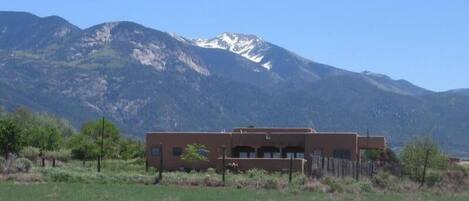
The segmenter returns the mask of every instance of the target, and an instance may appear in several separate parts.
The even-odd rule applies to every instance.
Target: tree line
[[[65,160],[68,158],[84,161],[95,160],[100,156],[101,136],[101,132],[103,132],[102,141],[103,150],[102,159],[122,159],[126,160],[136,158],[143,158],[144,154],[143,143],[135,139],[127,138],[122,136],[118,127],[110,121],[100,119],[84,123],[78,131],[67,120],[44,113],[35,113],[23,107],[21,107],[11,112],[7,112],[2,108],[0,108],[0,152],[7,160],[10,154],[20,155],[33,160],[41,159],[44,166],[44,160],[53,160],[55,165],[55,160]]]

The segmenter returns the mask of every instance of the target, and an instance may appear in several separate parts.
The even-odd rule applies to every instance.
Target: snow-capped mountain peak
[[[229,33],[225,32],[212,39],[197,39],[193,40],[195,45],[206,48],[214,48],[227,50],[237,54],[246,58],[256,63],[260,64],[264,67],[268,69],[272,68],[272,62],[264,59],[264,54],[271,46],[261,38],[254,35],[243,34],[235,33]]]

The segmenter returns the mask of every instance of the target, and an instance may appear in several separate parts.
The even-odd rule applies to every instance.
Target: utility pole
[[[427,149],[426,153],[424,166],[423,173],[421,180],[421,183],[419,187],[420,188],[424,185],[426,174],[427,165],[430,152],[430,149]]]
[[[222,148],[222,176],[223,186],[225,186],[225,159],[226,155],[225,150],[225,145],[223,145]]]
[[[355,176],[357,178],[355,178],[357,182],[359,180],[360,168],[359,169],[360,165],[360,151],[358,151],[356,160],[355,169]]]
[[[100,145],[100,156],[98,158],[98,172],[101,172],[101,162],[103,158],[103,152],[104,146],[103,148],[104,142],[104,115],[102,118],[101,138]]]
[[[164,144],[160,143],[159,148],[160,156],[159,154],[160,158],[159,171],[158,177],[155,180],[154,184],[159,184],[162,180],[163,174],[162,176],[164,166],[163,165],[163,145]]]
[[[289,171],[289,183],[293,182],[292,181],[292,176],[293,162],[293,156],[290,156]]]

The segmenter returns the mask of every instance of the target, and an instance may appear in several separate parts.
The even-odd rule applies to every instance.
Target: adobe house
[[[344,159],[357,160],[361,150],[370,149],[379,149],[384,150],[386,147],[386,142],[384,137],[364,137],[360,136],[356,133],[346,132],[318,132],[311,128],[260,128],[249,127],[245,128],[236,128],[229,132],[150,132],[146,134],[146,155],[149,166],[159,167],[160,158],[162,152],[164,170],[180,170],[186,168],[202,169],[213,168],[221,168],[222,147],[225,147],[226,159],[226,164],[231,163],[235,163],[239,166],[239,170],[246,170],[254,168],[277,171],[284,170],[289,167],[290,157],[294,158],[293,163],[293,170],[303,172],[306,166],[313,156],[320,156],[340,158]],[[190,164],[179,158],[188,144],[201,144],[206,146],[207,151],[201,150],[201,154],[207,154],[208,161],[197,162]],[[162,150],[160,150],[160,142],[162,145]]]

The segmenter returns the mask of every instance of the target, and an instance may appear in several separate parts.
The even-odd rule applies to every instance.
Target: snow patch
[[[273,62],[269,61],[261,65],[264,67],[269,70],[272,68],[272,63]]]
[[[269,47],[266,42],[262,39],[256,36],[252,35],[241,34],[227,33],[222,33],[222,34],[212,39],[197,39],[193,40],[193,43],[198,46],[206,48],[211,48],[222,49],[230,51],[250,60],[256,63],[261,63],[264,58],[264,53]],[[270,70],[272,66],[269,64],[270,60],[262,66]]]
[[[389,77],[383,74],[376,73],[369,71],[363,71],[362,74],[369,76],[382,78],[386,78]]]

